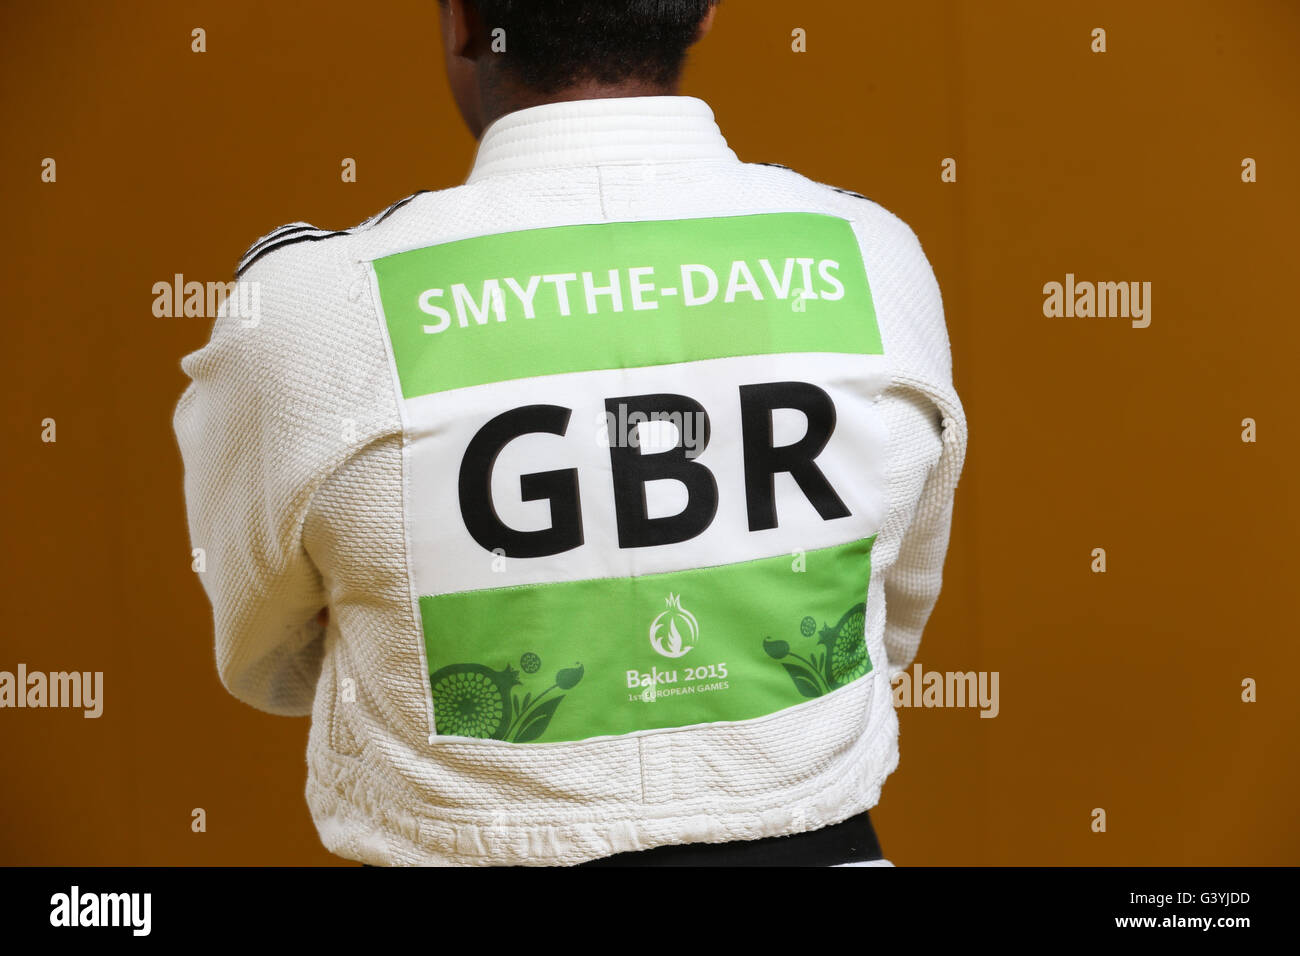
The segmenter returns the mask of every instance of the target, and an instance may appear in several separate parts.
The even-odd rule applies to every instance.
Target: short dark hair
[[[526,87],[549,93],[585,81],[616,83],[635,78],[666,85],[676,81],[701,24],[716,0],[471,0],[488,30],[504,29],[505,51],[501,56],[503,69]]]

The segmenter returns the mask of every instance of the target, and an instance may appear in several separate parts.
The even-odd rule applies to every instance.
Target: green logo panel
[[[626,578],[609,578],[471,591],[420,598],[437,734],[525,743],[568,741],[654,729],[759,717],[825,694],[866,675],[873,668],[866,649],[864,605],[874,536],[794,557],[785,555],[708,568]]]
[[[882,353],[881,342],[859,244],[848,220],[813,213],[777,213],[732,217],[591,224],[537,229],[465,239],[387,256],[372,263],[403,395],[407,398],[486,383],[560,373],[647,366],[735,356],[798,352]]]

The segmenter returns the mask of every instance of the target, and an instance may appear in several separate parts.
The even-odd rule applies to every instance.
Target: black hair
[[[676,82],[699,27],[716,0],[470,0],[488,30],[504,29],[505,53],[498,53],[503,70],[526,87],[548,93],[586,81],[616,83],[634,79],[665,85]]]

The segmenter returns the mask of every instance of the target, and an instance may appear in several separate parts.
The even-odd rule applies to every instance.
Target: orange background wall
[[[727,2],[688,70],[684,91],[708,99],[741,159],[779,163],[874,198],[914,226],[940,279],[971,440],[942,594],[918,658],[927,670],[999,672],[1002,712],[993,720],[959,709],[901,710],[902,761],[874,815],[886,853],[899,864],[1300,864],[1297,769],[1296,500],[1296,223],[1300,205],[1300,6],[1287,0],[1144,2]],[[434,2],[56,1],[0,7],[0,174],[4,203],[0,440],[3,444],[0,669],[105,671],[105,715],[94,721],[68,710],[0,710],[0,863],[326,863],[303,800],[307,722],[265,716],[226,696],[215,675],[209,606],[190,567],[179,458],[169,420],[185,382],[178,359],[207,340],[211,319],[154,318],[152,284],[172,277],[225,282],[247,244],[288,220],[347,228],[410,192],[461,182],[474,153],[443,85]],[[1042,285],[1070,272],[1080,279],[1152,282],[1152,325],[1135,330],[1123,319],[1044,318]],[[190,53],[190,30],[206,28],[208,52]],[[342,158],[357,159],[359,182],[340,182]],[[57,184],[40,182],[42,158],[57,159]],[[1108,573],[1091,573],[1092,548],[1106,548]],[[957,159],[957,183],[940,182],[942,158]],[[1108,52],[1090,52],[1092,28],[1106,28]],[[1242,158],[1258,161],[1258,183],[1241,182]],[[1258,443],[1240,441],[1244,417],[1258,421]],[[1241,702],[1242,679],[1258,681],[1258,703]],[[44,417],[57,419],[57,443],[39,440]],[[807,30],[807,53],[791,52],[792,28]],[[194,807],[207,810],[207,833],[190,832]],[[1095,807],[1108,811],[1106,834],[1089,829]]]

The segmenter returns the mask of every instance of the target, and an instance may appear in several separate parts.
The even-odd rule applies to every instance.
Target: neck
[[[552,103],[611,98],[678,95],[678,83],[664,84],[638,80],[632,80],[621,83],[607,84],[596,82],[583,82],[559,91],[544,93],[517,87],[494,90],[491,96],[484,94],[483,103],[482,129],[477,132],[476,138],[481,138],[483,129],[502,116],[524,109]]]

